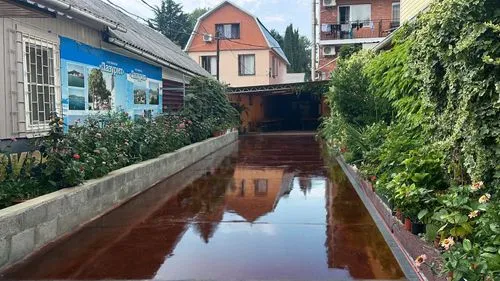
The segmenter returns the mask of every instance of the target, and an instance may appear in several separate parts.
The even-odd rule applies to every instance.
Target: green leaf
[[[469,252],[472,249],[472,245],[469,239],[465,239],[463,242],[463,246],[465,251]]]
[[[421,210],[418,214],[418,216],[417,216],[419,220],[423,220],[421,219],[426,216],[429,212],[428,209],[425,209]]]

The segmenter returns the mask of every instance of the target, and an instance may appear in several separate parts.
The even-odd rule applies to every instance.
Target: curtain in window
[[[241,55],[239,58],[239,68],[240,75],[254,75],[255,73],[255,56],[253,55]]]

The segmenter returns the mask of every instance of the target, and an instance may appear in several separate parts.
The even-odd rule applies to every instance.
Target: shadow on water
[[[149,279],[174,280],[202,279],[218,280],[342,280],[365,279],[401,279],[403,274],[367,211],[337,163],[323,162],[320,147],[311,136],[252,136],[241,138],[240,142],[223,149],[159,184],[106,215],[90,223],[74,234],[47,247],[35,255],[4,273],[1,278],[18,279]]]

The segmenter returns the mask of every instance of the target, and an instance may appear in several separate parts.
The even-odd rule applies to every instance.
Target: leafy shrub
[[[150,119],[133,120],[124,112],[111,112],[104,114],[91,115],[82,122],[78,122],[65,133],[63,119],[56,116],[50,121],[50,132],[48,136],[37,141],[37,146],[46,160],[34,168],[30,166],[30,158],[22,170],[18,171],[1,167],[2,177],[0,181],[0,207],[6,207],[12,204],[14,200],[32,198],[62,188],[75,186],[87,179],[99,178],[114,170],[142,161],[157,157],[162,154],[171,152],[191,143],[200,141],[210,137],[213,133],[237,126],[239,119],[238,112],[232,107],[224,94],[225,88],[215,80],[204,78],[193,78],[184,109],[178,115],[166,114]]]
[[[391,199],[395,206],[413,218],[437,226],[443,247],[444,269],[455,280],[500,280],[500,218],[499,205],[500,167],[500,2],[493,0],[445,0],[433,2],[429,10],[415,21],[406,25],[396,33],[393,48],[367,59],[365,54],[357,53],[348,58],[342,58],[332,77],[332,91],[327,95],[332,114],[323,121],[321,133],[328,145],[344,154],[346,160],[360,165],[360,169],[365,176],[372,178],[378,192]],[[378,100],[389,103],[386,119],[370,114],[376,107],[371,100]],[[485,187],[478,193],[477,186]],[[358,64],[354,69],[346,67]]]

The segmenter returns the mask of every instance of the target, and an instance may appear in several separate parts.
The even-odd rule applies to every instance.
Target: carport
[[[328,81],[318,81],[316,82],[310,82],[283,84],[267,85],[247,87],[228,88],[228,94],[230,101],[241,111],[242,125],[242,131],[247,132],[291,131],[315,131],[319,125],[321,116],[325,115],[327,109],[324,103],[323,95],[328,89]]]

